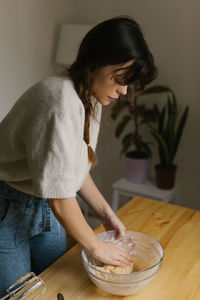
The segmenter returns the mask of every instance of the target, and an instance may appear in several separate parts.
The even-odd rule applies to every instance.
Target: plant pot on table
[[[162,189],[170,189],[174,188],[175,184],[175,177],[177,168],[176,165],[171,165],[171,166],[167,168],[159,164],[155,166],[156,178],[156,183],[157,187],[161,188]]]
[[[145,153],[143,152],[132,151],[132,152],[127,153],[127,154],[125,157],[125,164],[126,178],[130,181],[136,183],[143,183],[147,181],[148,180],[150,164],[151,164],[151,158],[147,157]]]

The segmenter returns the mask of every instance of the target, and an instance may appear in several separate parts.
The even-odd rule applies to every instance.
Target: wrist
[[[102,222],[103,220],[107,220],[114,216],[115,216],[115,214],[113,210],[112,211],[111,207],[110,207],[106,210],[105,211],[102,218],[101,217]]]
[[[102,241],[97,238],[96,237],[96,241],[95,241],[89,245],[88,245],[85,247],[87,251],[88,251],[94,256],[95,256],[98,250],[101,246]]]

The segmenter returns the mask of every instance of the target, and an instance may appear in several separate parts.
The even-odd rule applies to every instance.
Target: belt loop
[[[51,231],[51,210],[46,199],[43,199],[43,204],[42,206],[43,210],[42,214],[43,222],[43,230],[49,232]]]

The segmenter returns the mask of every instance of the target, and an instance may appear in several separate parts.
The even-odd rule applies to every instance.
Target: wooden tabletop
[[[42,273],[40,277],[45,281],[47,289],[44,295],[40,296],[40,300],[56,300],[57,293],[62,293],[65,299],[76,300],[117,299],[150,300],[200,300],[200,211],[161,202],[140,197],[135,197],[116,213],[129,230],[135,230],[150,234],[158,239],[162,244],[165,250],[165,254],[162,267],[157,277],[147,288],[136,295],[126,296],[115,296],[102,291],[91,282],[82,264],[81,257],[81,248],[78,244],[72,248],[63,256]],[[98,233],[105,230],[101,224],[94,232]]]

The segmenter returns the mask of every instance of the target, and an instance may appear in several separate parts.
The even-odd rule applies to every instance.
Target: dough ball
[[[133,272],[133,263],[132,263],[126,267],[120,267],[111,265],[107,265],[105,264],[104,266],[98,267],[100,266],[94,267],[97,269],[101,271],[109,273],[122,274],[128,274],[132,272]]]

